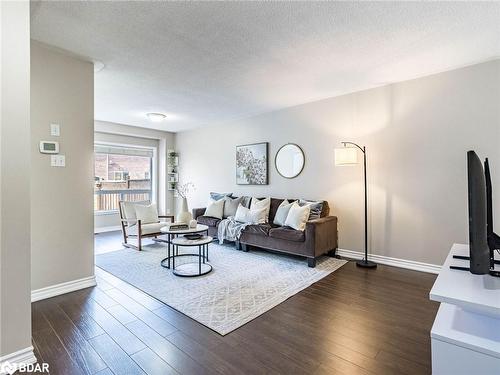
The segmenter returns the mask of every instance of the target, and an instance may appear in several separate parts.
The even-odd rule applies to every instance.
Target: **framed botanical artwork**
[[[259,143],[236,146],[236,183],[239,185],[268,185],[268,142]]]

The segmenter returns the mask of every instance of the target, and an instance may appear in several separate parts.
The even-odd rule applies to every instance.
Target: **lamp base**
[[[377,264],[371,261],[362,259],[357,261],[356,264],[358,267],[371,268],[376,268],[377,266]]]

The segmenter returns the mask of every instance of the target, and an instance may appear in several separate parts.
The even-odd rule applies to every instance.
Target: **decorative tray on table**
[[[186,234],[183,236],[189,240],[197,240],[203,237],[203,235],[199,233],[195,233],[191,234]]]

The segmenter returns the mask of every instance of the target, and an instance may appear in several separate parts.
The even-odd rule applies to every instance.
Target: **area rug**
[[[222,335],[226,334],[245,324],[341,267],[346,261],[326,256],[319,258],[315,268],[309,268],[305,259],[262,251],[243,252],[236,250],[234,246],[211,243],[209,251],[209,262],[213,267],[213,271],[206,275],[193,278],[184,278],[173,275],[171,270],[161,267],[160,262],[165,256],[165,244],[157,244],[143,247],[143,251],[124,249],[102,254],[96,256],[96,265],[110,273],[134,286]],[[177,259],[189,259],[189,256]]]

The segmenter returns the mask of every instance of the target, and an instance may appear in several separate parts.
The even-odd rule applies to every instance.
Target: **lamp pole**
[[[376,268],[377,264],[373,262],[368,260],[368,244],[367,227],[368,223],[367,214],[367,183],[366,160],[366,147],[364,146],[362,147],[355,143],[351,142],[342,142],[344,147],[349,144],[354,146],[361,150],[363,154],[363,159],[364,181],[364,243],[365,249],[364,259],[356,261],[357,266],[361,267],[370,268]]]

